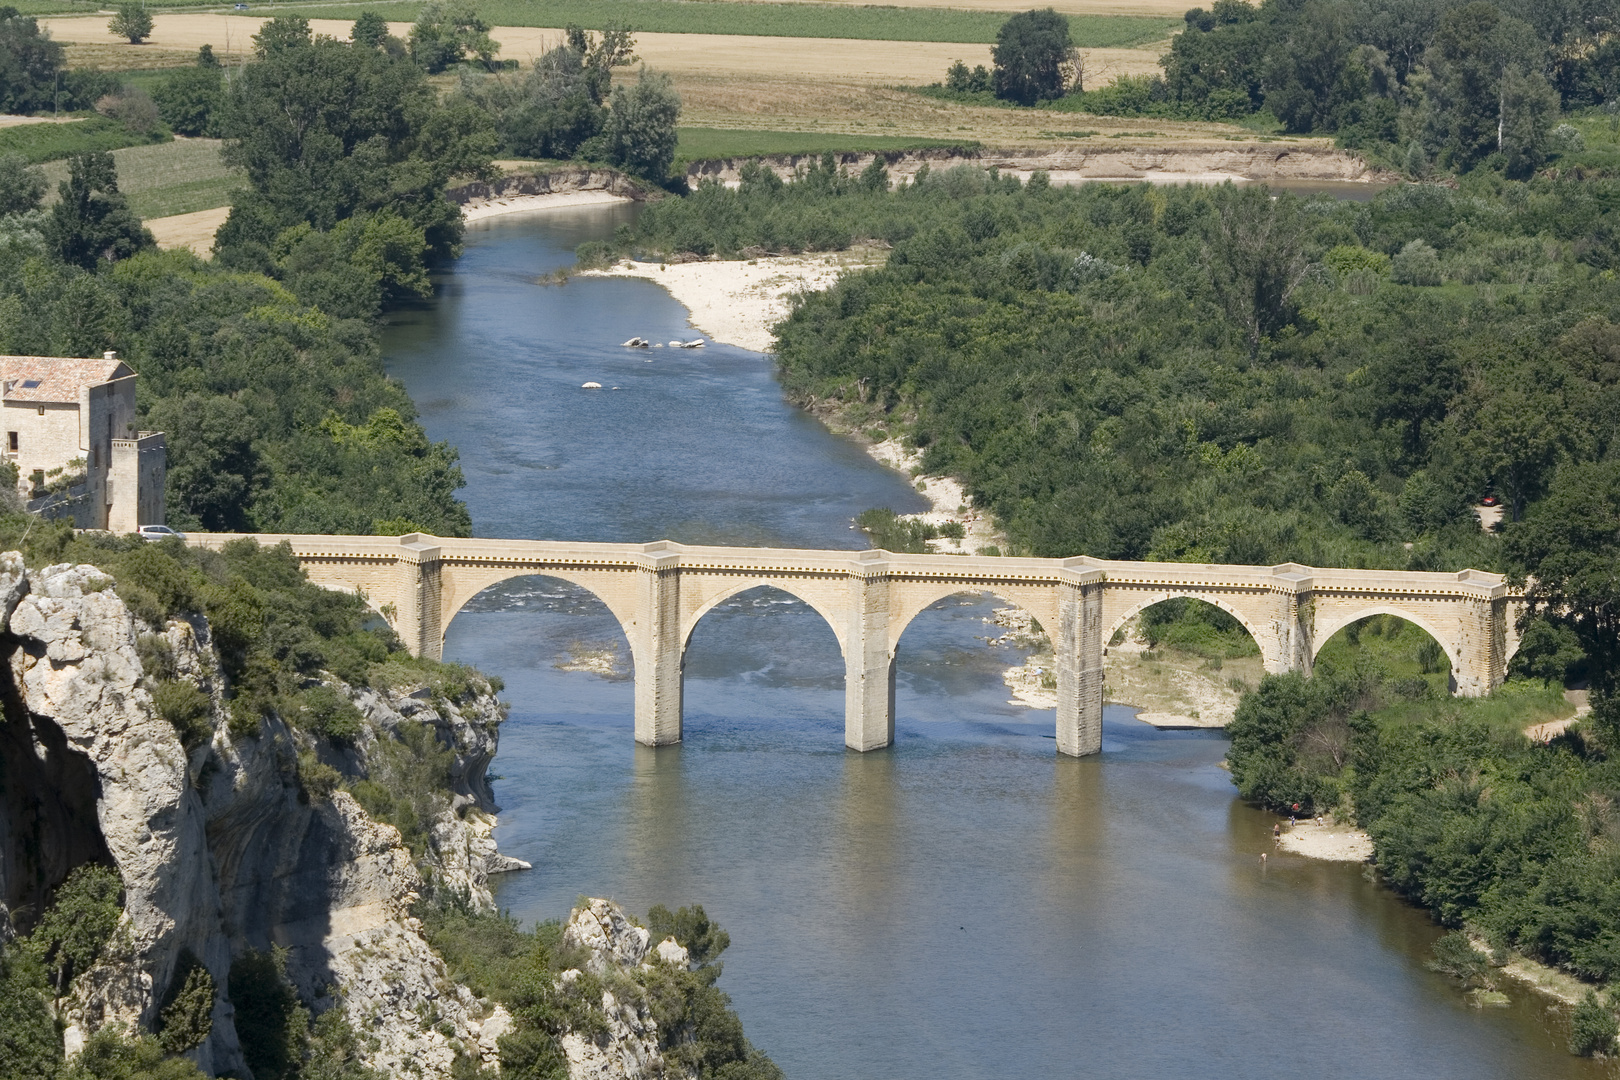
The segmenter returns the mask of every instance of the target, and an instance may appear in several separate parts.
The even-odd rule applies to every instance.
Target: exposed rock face
[[[967,151],[949,148],[886,152],[881,154],[894,181],[910,178],[926,164],[934,171],[964,164],[1018,175],[1023,180],[1036,170],[1047,172],[1054,185],[1098,180],[1135,181],[1156,179],[1203,182],[1237,179],[1274,182],[1295,181],[1359,182],[1394,179],[1376,171],[1355,154],[1325,145],[1216,142],[1188,142],[1165,145],[1113,142],[1108,145],[1074,145],[1058,148]],[[687,168],[689,184],[711,179],[734,185],[747,158],[695,161]],[[771,155],[757,160],[786,179],[819,161],[819,155]],[[834,156],[838,164],[854,174],[869,165],[875,154],[846,153]]]
[[[219,896],[210,865],[203,805],[187,779],[187,757],[172,726],[155,714],[148,693],[138,685],[143,671],[136,649],[135,624],[105,575],[91,566],[53,566],[31,576],[22,571],[20,558],[8,553],[0,567],[0,594],[8,599],[26,589],[9,614],[8,628],[18,641],[8,660],[14,708],[22,708],[38,733],[59,732],[63,742],[42,750],[83,760],[93,770],[96,821],[102,842],[125,882],[125,914],[109,956],[79,982],[76,999],[67,1008],[67,1046],[73,1050],[88,1032],[110,1022],[151,1024],[184,949],[205,963],[218,986],[226,986],[232,950],[222,928]],[[216,1071],[243,1067],[229,1005],[222,996],[215,1001],[213,1032],[194,1056],[205,1069]]]
[[[606,1033],[593,1037],[570,1031],[558,1040],[568,1061],[570,1080],[646,1080],[685,1075],[669,1066],[660,1052],[658,1027],[638,993],[633,1002],[621,1002],[611,989],[603,989],[600,1005]],[[610,981],[613,975],[649,966],[650,931],[633,924],[619,905],[604,899],[593,899],[584,907],[574,910],[561,938],[565,948],[588,950],[585,969]],[[657,962],[686,967],[689,954],[671,937],[658,944],[655,955]],[[580,977],[577,969],[562,972],[560,982],[567,983]]]
[[[566,168],[544,173],[515,173],[486,182],[478,181],[448,189],[445,195],[454,202],[474,207],[502,198],[523,195],[553,194],[583,192],[601,192],[640,201],[658,199],[663,193],[615,170],[604,169]]]
[[[67,1049],[74,1051],[88,1033],[110,1022],[152,1024],[184,951],[203,961],[219,989],[209,1039],[191,1055],[209,1073],[246,1070],[226,996],[232,954],[273,945],[287,949],[287,975],[318,1013],[339,1000],[357,1030],[378,1040],[369,1063],[391,1075],[448,1076],[458,1047],[491,1064],[511,1018],[451,980],[409,913],[428,873],[478,906],[490,905],[489,874],[526,865],[497,854],[491,835],[494,809],[484,771],[495,750],[501,707],[489,694],[434,704],[415,691],[355,691],[338,683],[368,718],[367,732],[340,764],[349,776],[368,776],[368,755],[409,721],[427,724],[453,752],[454,787],[429,829],[428,849],[419,864],[393,827],[375,822],[345,790],[312,797],[299,781],[299,755],[309,740],[272,718],[256,738],[233,741],[206,621],[174,621],[164,629],[179,677],[194,683],[215,701],[214,739],[188,754],[143,687],[137,624],[98,569],[58,565],[30,575],[15,554],[0,555],[0,610],[11,633],[0,740],[7,781],[0,807],[0,935],[11,932],[7,908],[32,907],[74,867],[90,860],[116,865],[126,887],[123,923],[98,965],[78,980],[65,1012]],[[23,843],[36,827],[44,843]]]

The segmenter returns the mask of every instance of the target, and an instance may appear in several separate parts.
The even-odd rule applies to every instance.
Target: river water
[[[1568,1056],[1562,1015],[1516,990],[1508,1008],[1478,1009],[1424,963],[1438,929],[1369,880],[1361,868],[1272,854],[1269,817],[1236,801],[1215,733],[1159,733],[1110,706],[1102,755],[1079,761],[1055,757],[1052,713],[1009,705],[999,672],[1022,654],[986,645],[993,602],[952,597],[916,619],[899,645],[896,746],[863,756],[842,749],[842,665],[833,632],[805,605],[760,589],[718,607],[697,627],[687,659],[685,744],[654,750],[633,745],[631,681],[558,666],[579,655],[614,655],[628,667],[624,637],[601,604],[555,579],[525,578],[483,593],[449,626],[445,655],[503,677],[511,710],[495,765],[500,847],[536,868],[499,879],[497,900],[525,920],[564,916],[579,894],[611,896],[634,910],[699,903],[732,935],[723,979],[750,1036],[796,1080],[1011,1078],[1556,1078],[1610,1076],[1604,1065]],[[849,520],[865,507],[922,508],[908,484],[783,402],[766,357],[729,347],[643,353],[617,347],[627,337],[691,337],[684,310],[653,283],[592,278],[542,286],[537,278],[569,263],[576,243],[609,234],[635,210],[608,206],[479,222],[432,304],[394,319],[383,340],[388,367],[411,391],[431,436],[459,446],[477,536],[861,547]]]

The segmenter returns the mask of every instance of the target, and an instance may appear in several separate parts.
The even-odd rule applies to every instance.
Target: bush
[[[1613,1011],[1600,1002],[1595,992],[1589,989],[1585,996],[1575,1009],[1571,1021],[1570,1052],[1579,1056],[1606,1055],[1614,1050],[1616,1037],[1620,1034],[1620,1026]]]
[[[74,869],[57,889],[51,905],[28,936],[27,949],[44,967],[57,996],[65,994],[74,978],[92,966],[113,934],[121,917],[123,883],[117,871],[101,865],[86,864]]]
[[[160,716],[172,725],[188,752],[208,742],[213,734],[212,714],[213,704],[211,698],[190,682],[170,679],[158,683],[152,692],[154,706]]]
[[[1398,284],[1414,286],[1437,286],[1441,284],[1440,266],[1437,252],[1422,239],[1408,241],[1391,261],[1391,278]]]
[[[211,1033],[216,984],[207,968],[190,953],[183,953],[177,966],[171,988],[159,1013],[158,1042],[170,1054],[182,1054],[202,1044]]]
[[[1473,946],[1467,934],[1455,930],[1439,938],[1432,947],[1433,958],[1428,965],[1432,969],[1457,979],[1467,986],[1475,986],[1486,989],[1493,988],[1488,957]]]
[[[128,1032],[120,1025],[107,1025],[90,1036],[79,1055],[58,1074],[58,1080],[204,1080],[205,1075],[188,1059],[168,1056],[158,1040],[140,1031]]]

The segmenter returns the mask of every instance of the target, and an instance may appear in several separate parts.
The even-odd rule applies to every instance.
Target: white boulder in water
[[[584,382],[581,388],[586,389],[600,389],[602,385],[598,382],[592,381]]]
[[[622,347],[639,348],[647,348],[651,345],[647,339],[637,336],[630,339],[624,342]]]

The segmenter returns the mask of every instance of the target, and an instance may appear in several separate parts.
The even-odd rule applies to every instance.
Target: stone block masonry
[[[590,591],[614,614],[629,641],[635,676],[635,739],[648,746],[677,743],[681,737],[684,651],[698,622],[712,607],[746,590],[769,585],[801,600],[825,618],[838,640],[846,665],[846,746],[862,752],[888,747],[894,739],[894,660],[900,636],[921,610],[954,593],[988,593],[1026,610],[1048,630],[1057,654],[1057,750],[1080,757],[1101,751],[1104,645],[1127,620],[1153,604],[1181,596],[1204,600],[1232,614],[1257,641],[1267,672],[1309,671],[1322,645],[1341,627],[1372,614],[1394,614],[1433,635],[1451,660],[1454,693],[1479,697],[1499,686],[1518,641],[1514,619],[1524,600],[1500,576],[1473,570],[1447,573],[1112,561],[1084,557],[1054,559],[691,546],[662,541],[646,545],[445,538],[414,534],[401,537],[253,535],[262,544],[288,543],[313,582],[363,594],[416,654],[439,658],[447,625],[474,595],[506,579],[534,575],[558,578]],[[239,534],[192,534],[190,544],[217,549]]]

